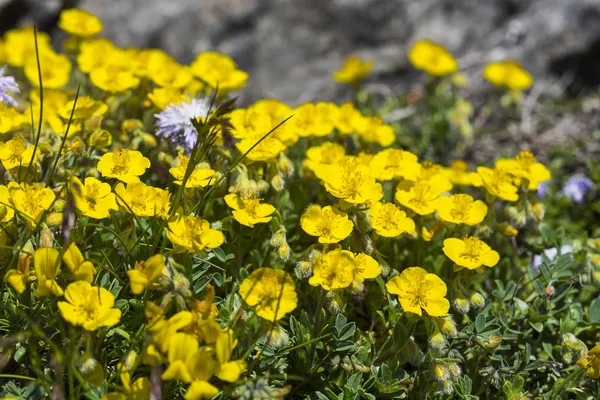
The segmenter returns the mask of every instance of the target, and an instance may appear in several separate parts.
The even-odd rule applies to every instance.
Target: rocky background
[[[89,10],[99,16],[105,24],[104,34],[121,46],[156,47],[164,49],[186,64],[199,52],[212,49],[231,55],[242,69],[250,73],[249,87],[242,94],[242,103],[263,97],[273,97],[295,104],[314,99],[343,100],[348,94],[345,88],[333,83],[330,77],[346,55],[354,53],[376,61],[376,67],[369,79],[369,89],[384,93],[405,91],[424,77],[409,65],[405,52],[417,38],[429,38],[443,43],[457,56],[464,71],[471,75],[473,92],[490,90],[490,86],[483,83],[480,72],[482,66],[490,60],[514,57],[533,73],[536,83],[530,95],[537,97],[549,93],[566,93],[579,97],[600,84],[600,0],[0,0],[0,30],[6,30],[19,24],[36,22],[41,29],[57,34],[57,43],[61,40],[56,24],[61,9],[76,6]],[[588,136],[598,121],[592,116],[600,114],[597,103],[583,115],[556,115],[544,132],[537,132],[536,136],[548,135],[547,141],[559,143],[567,137],[585,132]],[[514,135],[523,135],[521,126]]]

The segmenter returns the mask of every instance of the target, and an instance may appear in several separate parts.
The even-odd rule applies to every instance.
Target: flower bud
[[[457,326],[453,318],[450,315],[443,318],[437,318],[436,321],[439,329],[442,334],[446,336],[455,337],[457,334]]]
[[[280,176],[282,175],[276,174],[271,180],[271,186],[278,192],[282,191],[284,189],[285,183],[284,179]]]
[[[136,361],[137,357],[137,353],[134,351],[129,351],[126,356],[124,362],[124,366],[128,369],[126,370],[131,370],[134,368]]]
[[[104,370],[101,364],[97,360],[92,357],[87,356],[79,366],[79,371],[84,380],[96,387],[100,386],[104,381],[105,377]]]
[[[291,160],[283,153],[281,153],[279,157],[278,164],[278,168],[281,173],[286,177],[288,177],[288,178],[292,176],[294,172],[294,166]]]
[[[163,358],[159,351],[154,344],[149,344],[145,349],[142,355],[142,363],[145,365],[149,365],[151,366],[160,364],[163,362]]]
[[[182,274],[178,272],[175,272],[172,282],[174,287],[174,291],[179,293],[183,295],[184,297],[188,297],[191,296],[190,285],[189,280]]]
[[[483,343],[483,344],[486,348],[491,349],[496,348],[501,342],[503,338],[502,335],[497,335],[486,339]]]
[[[299,261],[296,265],[295,270],[296,276],[300,279],[305,279],[311,276],[312,274],[312,270],[311,263],[307,261]]]
[[[123,121],[123,122],[121,126],[121,132],[126,135],[128,134],[132,134],[135,130],[143,130],[144,126],[143,122],[141,120],[135,119],[130,119]]]
[[[470,305],[469,301],[463,294],[459,292],[453,302],[454,307],[459,313],[466,314],[468,313],[470,309]]]
[[[148,133],[142,132],[140,135],[141,138],[144,144],[149,147],[153,148],[157,146],[158,144],[156,138],[152,135]]]
[[[480,293],[476,292],[472,292],[469,297],[469,302],[471,306],[475,309],[480,309],[484,307],[485,305],[485,300],[483,296]]]
[[[54,203],[53,207],[52,209],[59,212],[64,210],[66,206],[66,201],[61,199],[57,199]]]
[[[432,335],[429,338],[429,346],[435,349],[442,349],[446,347],[448,343],[446,339],[442,333],[436,328]]]
[[[112,143],[112,136],[107,130],[101,129],[96,129],[90,136],[88,140],[88,144],[92,147],[99,149],[108,148]]]
[[[270,185],[267,181],[263,180],[259,180],[257,183],[257,196],[259,196],[268,191],[270,187]]]
[[[440,363],[436,363],[433,368],[433,374],[435,378],[439,381],[445,381],[449,379],[450,375],[449,371],[445,364]]]
[[[289,336],[287,332],[281,325],[277,324],[271,328],[266,334],[265,341],[271,346],[276,349],[281,349],[285,347],[289,344]]]
[[[173,156],[171,156],[171,155],[161,151],[158,155],[158,160],[162,163],[168,165],[172,165],[174,161]]]
[[[40,247],[45,248],[49,248],[53,247],[54,240],[54,236],[51,230],[44,224],[44,226],[41,232],[40,239]]]
[[[287,242],[280,246],[277,250],[277,254],[280,260],[285,261],[289,258],[291,254],[291,249]]]
[[[88,132],[92,132],[99,129],[103,120],[103,116],[100,114],[93,114],[93,115],[85,120],[84,125],[86,131]]]

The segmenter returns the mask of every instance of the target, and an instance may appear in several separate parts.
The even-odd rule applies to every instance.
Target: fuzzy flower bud
[[[307,261],[299,261],[296,265],[295,270],[296,276],[300,279],[305,279],[311,276],[312,274],[312,270],[311,263]]]
[[[485,305],[485,299],[480,293],[476,292],[472,292],[469,297],[469,302],[471,306],[475,309],[480,309],[484,307]]]
[[[40,239],[40,247],[48,248],[52,248],[54,240],[54,236],[51,230],[44,224],[44,226],[41,232]]]
[[[271,180],[271,185],[274,189],[275,190],[279,192],[283,190],[285,186],[285,182],[281,175],[277,174],[279,175],[275,175]]]
[[[281,325],[277,324],[265,334],[265,341],[271,346],[276,349],[281,349],[285,347],[289,344],[289,336],[287,332]]]
[[[470,309],[470,305],[469,301],[463,294],[459,292],[453,302],[454,307],[459,313],[466,314],[468,313]]]
[[[457,327],[456,323],[450,314],[449,316],[442,318],[437,318],[436,321],[439,329],[442,334],[446,336],[453,337],[457,336]]]

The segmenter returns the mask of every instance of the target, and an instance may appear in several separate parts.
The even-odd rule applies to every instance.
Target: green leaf
[[[347,381],[345,387],[346,388],[348,389],[354,394],[358,391],[362,377],[360,373],[356,373],[351,376],[350,377]]]
[[[532,328],[538,332],[542,332],[544,327],[544,326],[541,322],[531,323],[531,322],[529,323]]]
[[[485,317],[483,314],[479,314],[476,318],[475,323],[475,328],[478,333],[484,332],[486,324]]]
[[[595,299],[591,304],[589,308],[590,320],[590,322],[594,323],[600,321],[600,299]]]

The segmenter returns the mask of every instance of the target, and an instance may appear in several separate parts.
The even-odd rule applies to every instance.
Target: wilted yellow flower
[[[577,365],[585,370],[587,376],[593,379],[600,379],[600,343],[587,353],[586,357],[583,358],[577,361]]]
[[[300,222],[302,229],[311,236],[317,236],[320,243],[337,243],[347,237],[351,234],[354,226],[352,221],[348,217],[346,213],[342,212],[335,208],[328,206],[322,208],[316,204],[308,208],[301,217]]]
[[[370,60],[364,61],[358,56],[350,56],[345,58],[341,68],[333,73],[333,78],[336,82],[352,84],[361,81],[372,69],[374,65],[374,61]]]
[[[487,213],[487,206],[482,200],[474,200],[473,197],[467,194],[456,194],[445,197],[440,197],[437,202],[436,207],[439,216],[442,221],[457,224],[461,223],[471,226],[481,223],[484,219]]]
[[[102,219],[110,217],[110,210],[118,210],[115,194],[111,190],[109,183],[104,183],[93,177],[87,177],[84,185],[77,177],[73,177],[71,183],[76,206],[83,215],[97,219]]]
[[[233,193],[225,195],[224,199],[228,206],[233,209],[233,213],[234,219],[243,225],[253,228],[255,224],[268,222],[272,219],[271,215],[276,211],[275,207],[269,204],[261,203],[259,199],[243,198]]]
[[[14,138],[5,142],[0,142],[0,159],[5,169],[10,170],[8,169],[16,168],[20,166],[27,167],[31,162],[36,163],[40,154],[39,148],[37,148],[34,156],[34,146],[29,144],[20,136],[15,136]]]
[[[533,85],[533,79],[530,73],[525,70],[516,60],[509,59],[503,61],[495,62],[491,62],[486,65],[483,71],[484,78],[495,85],[511,90],[522,90],[527,89]]]
[[[240,295],[248,305],[254,308],[257,315],[262,318],[273,322],[282,318],[287,314],[293,311],[297,305],[297,296],[292,278],[286,271],[269,268],[260,268],[253,271],[251,275],[244,279],[240,286],[239,291]]]
[[[64,252],[62,257],[63,261],[69,269],[72,275],[73,280],[83,280],[92,283],[96,270],[91,262],[85,260],[80,250],[75,243],[71,243]]]
[[[429,215],[435,211],[441,193],[438,188],[431,185],[426,181],[416,183],[407,191],[403,190],[403,188],[398,188],[395,195],[397,201],[402,205],[412,210],[420,215]]]
[[[63,296],[63,291],[56,281],[56,279],[60,272],[61,261],[60,258],[60,252],[53,248],[40,248],[35,251],[34,256],[34,264],[37,281],[37,287],[36,292],[37,296],[48,296],[52,295],[59,296]]]
[[[346,288],[350,286],[354,281],[361,282],[367,279],[371,279],[380,275],[381,269],[376,260],[366,254],[360,253],[356,255],[349,251],[338,248],[318,256],[313,262],[313,275],[309,280],[309,284],[313,286],[319,286],[328,291]]]
[[[192,171],[186,182],[185,188],[205,187],[216,182],[215,171],[209,168],[205,168],[197,165]],[[178,185],[182,185],[189,162],[189,158],[181,153],[178,153],[178,165],[175,166],[169,169],[169,173],[175,178],[174,183]]]
[[[179,215],[175,215],[168,223],[168,227],[166,231],[167,238],[173,243],[189,251],[196,253],[200,253],[206,248],[218,248],[224,241],[224,237],[221,231],[210,228],[209,222],[199,217]]]
[[[551,179],[550,171],[541,163],[537,162],[535,157],[530,151],[522,151],[513,159],[500,159],[496,161],[495,168],[503,170],[516,177],[528,181],[528,190],[536,190],[541,182]]]
[[[51,49],[39,52],[40,63],[38,68],[37,58],[33,57],[26,60],[24,68],[25,75],[30,82],[36,87],[40,87],[40,80],[39,73],[41,73],[41,77],[44,88],[53,89],[61,88],[69,82],[72,65],[68,58],[64,55],[56,53]]]
[[[120,321],[121,315],[121,311],[114,307],[114,295],[105,288],[93,286],[88,281],[77,281],[68,285],[65,291],[65,301],[59,301],[58,306],[60,313],[65,320],[73,325],[83,327],[85,330],[92,331],[104,326],[114,326]]]
[[[61,12],[58,22],[58,27],[64,31],[72,35],[84,37],[94,36],[102,32],[102,23],[98,17],[84,10],[76,8],[69,8]]]
[[[410,152],[398,149],[385,149],[376,154],[373,158],[370,163],[372,174],[379,180],[384,181],[403,178],[409,180],[416,180],[420,173],[421,167],[418,161],[418,157],[414,154]]]
[[[331,142],[325,142],[320,145],[311,147],[306,152],[306,158],[303,163],[303,167],[307,168],[317,175],[317,177],[321,178],[321,172],[327,168],[327,166],[334,164],[341,160],[345,155],[345,148],[337,143]]]
[[[150,160],[144,157],[139,151],[119,149],[113,152],[109,152],[103,155],[98,162],[97,169],[105,178],[116,178],[123,182],[128,183],[139,182],[139,177],[145,173],[146,169],[150,167]]]
[[[449,301],[445,298],[447,291],[447,286],[437,275],[429,273],[424,269],[419,267],[411,267],[404,270],[400,275],[393,278],[385,285],[389,293],[398,295],[399,302],[405,312],[413,313],[421,316],[424,309],[431,316],[439,317],[447,314],[450,306]]]
[[[391,203],[382,203],[378,202],[372,204],[368,212],[370,217],[371,226],[378,235],[385,237],[396,237],[404,233],[411,234],[415,233],[415,224],[413,220],[407,217],[405,212],[399,209],[398,207]]]
[[[115,186],[115,191],[118,203],[128,212],[138,216],[146,217],[159,216],[163,218],[167,216],[170,207],[169,202],[170,198],[170,194],[167,190],[163,190],[155,187],[149,186],[141,182],[133,182],[126,185],[119,183]]]
[[[127,271],[130,282],[131,291],[135,294],[139,294],[153,285],[165,271],[165,264],[163,256],[158,254],[149,258],[148,260],[136,263],[135,269]]]
[[[238,69],[236,63],[228,56],[214,52],[204,52],[199,54],[191,65],[192,73],[199,78],[213,89],[217,88],[221,92],[226,92],[239,89],[245,86],[248,78],[248,74]]]
[[[445,47],[430,40],[425,39],[421,39],[414,44],[408,54],[409,61],[412,63],[415,68],[422,70],[433,76],[444,76],[456,72],[459,67],[458,63]]]
[[[471,270],[476,269],[482,266],[492,267],[496,265],[500,258],[498,253],[490,248],[486,243],[475,237],[468,236],[463,239],[453,238],[444,239],[443,253],[449,258],[459,267],[464,267]]]
[[[489,193],[490,194],[501,199],[514,202],[518,200],[517,187],[514,185],[512,176],[506,171],[498,168],[492,169],[485,167],[478,167],[477,172],[483,184]]]
[[[26,183],[17,184],[16,182],[10,181],[8,188],[14,208],[19,216],[26,220],[28,228],[33,228],[40,220],[44,212],[50,208],[56,197],[54,193],[42,183],[37,183],[30,185]]]
[[[337,163],[331,166],[320,175],[325,183],[326,190],[334,196],[347,202],[353,204],[370,203],[378,201],[383,197],[383,193],[381,184],[377,183],[372,175],[368,167],[361,163],[356,157],[347,156]]]

